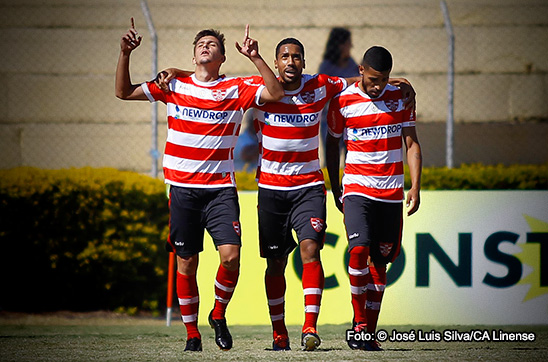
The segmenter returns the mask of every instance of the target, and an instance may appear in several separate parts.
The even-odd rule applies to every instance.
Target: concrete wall
[[[146,172],[150,169],[150,104],[123,102],[114,97],[114,73],[119,50],[119,39],[129,26],[129,17],[134,16],[138,31],[144,36],[143,44],[132,56],[131,68],[133,81],[140,82],[151,78],[151,42],[138,0],[0,0],[0,80],[4,86],[0,92],[0,168],[28,165],[47,168],[90,166],[109,166]],[[227,37],[227,61],[221,70],[228,75],[257,74],[252,64],[234,49],[233,42],[241,40],[245,23],[251,23],[251,36],[259,40],[261,55],[272,65],[275,45],[281,39],[290,35],[299,38],[306,47],[307,72],[314,73],[318,69],[329,30],[334,26],[347,26],[353,33],[353,57],[358,61],[369,46],[379,44],[392,51],[395,61],[393,76],[406,76],[413,84],[417,92],[421,142],[430,155],[424,162],[428,165],[444,164],[444,144],[439,136],[446,118],[447,96],[447,38],[438,1],[423,0],[369,1],[358,0],[278,1],[201,1],[149,0],[149,5],[159,38],[159,70],[172,65],[191,70],[192,40],[197,31],[210,27],[221,29]],[[456,164],[463,162],[509,163],[511,159],[526,163],[547,162],[548,123],[535,121],[548,119],[548,2],[539,0],[528,0],[517,3],[509,0],[448,0],[448,4],[456,38],[455,119],[458,123],[456,141]],[[515,157],[501,157],[504,152],[482,150],[484,143],[466,135],[476,132],[475,124],[483,125],[490,142],[506,148],[511,155],[530,147],[529,139],[539,140],[534,151]],[[159,111],[161,121],[158,142],[162,147],[165,136],[165,108],[161,104]],[[512,138],[518,128],[526,136],[522,145]],[[511,142],[498,142],[496,137],[509,138]]]

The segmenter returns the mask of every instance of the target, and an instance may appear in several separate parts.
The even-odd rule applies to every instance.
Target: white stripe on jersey
[[[346,158],[346,164],[382,164],[402,162],[403,158],[402,152],[401,148],[396,150],[383,151],[375,152],[368,152],[348,151]]]
[[[232,160],[214,161],[206,161],[186,159],[176,157],[165,154],[163,160],[164,167],[174,170],[178,171],[194,173],[198,170],[203,173],[220,173],[224,172],[229,173],[234,171]]]
[[[304,113],[294,114],[272,113],[260,111],[259,110],[261,119],[265,124],[276,127],[308,127],[319,123],[321,119],[321,112]]]
[[[239,111],[221,110],[223,111],[211,110],[205,110],[198,108],[181,106],[173,103],[167,103],[167,115],[179,119],[183,119],[186,121],[197,121],[202,123],[221,124],[226,124],[238,119],[242,112],[238,110]]]
[[[261,166],[261,172],[270,173],[274,173],[280,175],[293,175],[304,174],[314,172],[318,170],[320,166],[318,159],[303,163],[292,162],[292,163],[283,162],[283,163],[267,160],[263,158]]]
[[[207,136],[196,134],[184,133],[180,132],[170,129],[166,140],[170,143],[187,147],[207,149],[228,149],[232,147],[235,137],[231,135],[225,136]]]
[[[222,99],[237,99],[239,95],[238,92],[238,85],[234,85],[221,91],[213,89],[197,87],[192,84],[182,82],[175,78],[170,84],[170,89],[176,93],[206,100],[218,100],[218,97],[222,97]],[[192,77],[195,83],[199,85],[204,85],[208,87],[213,87],[222,82],[231,80],[231,78],[227,78],[221,79],[217,82],[206,83],[198,81],[193,73]]]
[[[343,186],[351,184],[356,184],[364,186],[369,188],[382,189],[392,189],[399,188],[403,187],[404,183],[404,175],[386,176],[370,176],[351,174],[344,174],[342,182]]]
[[[340,113],[346,118],[351,117],[357,117],[370,115],[382,113],[388,113],[401,111],[404,109],[402,100],[400,99],[396,110],[390,110],[386,105],[385,100],[374,101],[355,103],[347,106],[340,109]]]
[[[299,139],[282,139],[270,137],[263,134],[262,137],[262,142],[263,148],[273,151],[292,152],[304,152],[316,149],[319,147],[319,137],[315,136],[311,138]]]
[[[396,125],[381,125],[369,127],[357,128],[346,128],[345,140],[358,141],[365,141],[394,138],[402,137],[401,136],[402,125],[398,124]]]

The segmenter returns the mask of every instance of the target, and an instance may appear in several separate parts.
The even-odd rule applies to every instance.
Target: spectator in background
[[[340,27],[334,27],[330,32],[318,73],[345,78],[360,77],[358,65],[351,56],[350,52],[352,47],[351,33],[348,29]],[[325,141],[327,133],[327,115],[328,103],[322,113],[320,128],[321,141],[320,146],[320,154],[321,166],[325,167]],[[344,151],[344,143],[341,141],[341,147]],[[345,152],[341,152],[342,156],[344,157]]]
[[[318,73],[345,78],[349,78],[359,76],[358,64],[353,59],[350,54],[352,46],[351,32],[345,28],[335,27],[330,32],[324,53],[322,62],[320,65]]]

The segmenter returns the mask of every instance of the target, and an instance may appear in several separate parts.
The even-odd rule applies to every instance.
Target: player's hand
[[[165,92],[169,92],[170,91],[169,86],[170,81],[176,77],[177,73],[175,69],[173,68],[168,68],[158,73],[154,81],[157,86],[163,91]]]
[[[335,204],[338,210],[342,213],[343,213],[342,193],[342,191],[340,190],[332,190],[332,191],[334,198]]]
[[[235,42],[235,45],[238,51],[245,56],[249,58],[257,57],[259,56],[258,43],[257,41],[249,37],[249,24],[247,24],[245,29],[244,38],[241,46],[238,42]]]
[[[398,87],[400,88],[404,97],[404,108],[407,109],[411,109],[415,107],[416,99],[415,101],[416,95],[416,93],[414,89],[407,79],[402,79],[403,81],[399,83]]]
[[[131,27],[126,34],[122,37],[120,45],[121,47],[121,51],[129,53],[139,46],[141,42],[142,38],[138,33],[134,25],[134,19],[132,16],[131,21]]]
[[[419,208],[420,202],[420,194],[418,190],[414,189],[410,189],[407,194],[406,203],[406,207],[408,208],[407,215],[410,216],[414,214]]]

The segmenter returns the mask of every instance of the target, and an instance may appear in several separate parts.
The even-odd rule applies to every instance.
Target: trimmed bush
[[[165,295],[167,255],[163,250],[167,236],[168,218],[168,206],[163,182],[146,176],[112,169],[95,169],[89,168],[51,171],[29,168],[19,168],[0,172],[0,238],[1,242],[0,271],[3,276],[3,292],[0,297],[0,308],[25,311],[43,311],[57,309],[81,310],[114,309],[120,306],[148,307],[157,305],[157,301]]]

